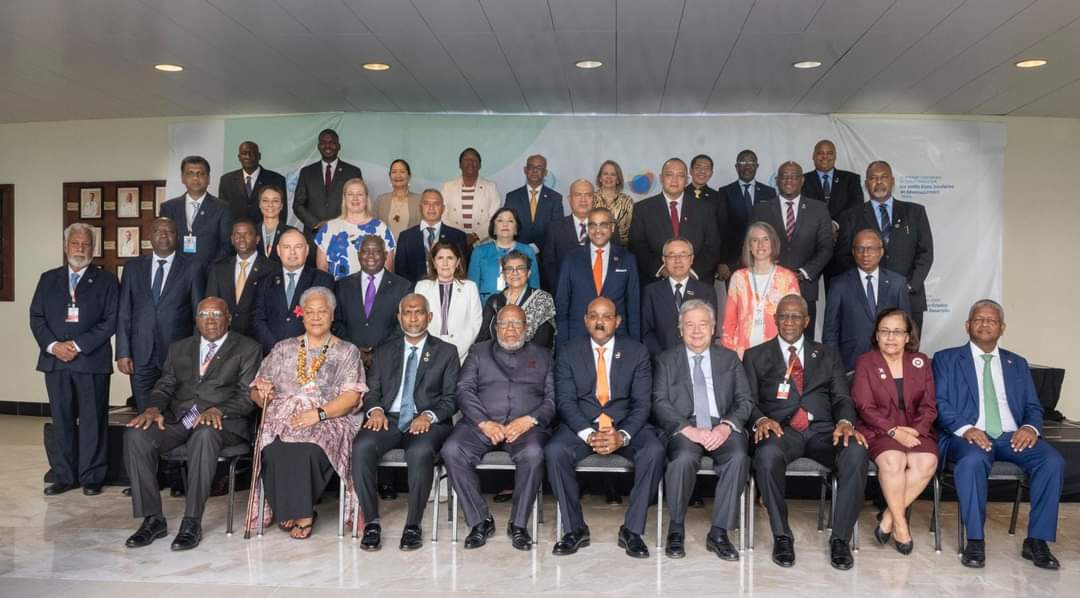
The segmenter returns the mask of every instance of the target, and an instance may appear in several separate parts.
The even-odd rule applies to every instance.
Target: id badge
[[[778,386],[776,398],[779,400],[786,400],[789,398],[790,390],[790,384],[786,382],[781,382]]]
[[[753,325],[755,328],[760,327],[764,327],[765,318],[764,317],[764,306],[760,303],[755,307],[754,314]]]
[[[71,323],[77,323],[79,320],[79,308],[75,305],[69,305],[67,309],[67,313],[65,321]]]
[[[197,252],[197,237],[194,235],[185,235],[183,238],[183,253],[193,254]]]

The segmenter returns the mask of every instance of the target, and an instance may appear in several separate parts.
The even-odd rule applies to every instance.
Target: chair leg
[[[746,527],[747,505],[747,491],[745,487],[740,496],[739,521],[739,548],[740,552],[745,552],[747,548],[747,532]]]
[[[857,518],[853,526],[851,541],[851,545],[853,552],[859,552],[859,522]]]
[[[352,529],[352,538],[355,540],[359,539],[360,533],[360,529],[358,524],[360,509],[358,496],[356,496],[354,500],[350,501],[349,510],[350,508],[350,514],[353,514],[354,522]]]
[[[235,485],[237,464],[240,459],[234,457],[229,461],[228,474],[228,500],[226,530],[226,535],[230,537],[233,533],[233,527],[235,508]]]
[[[940,509],[941,488],[939,475],[935,475],[933,479],[933,505],[932,524],[934,535],[934,544],[935,552],[940,554],[942,549],[941,544]]]
[[[435,490],[435,495],[432,508],[432,514],[431,518],[432,524],[431,539],[432,543],[437,543],[438,537],[441,493],[443,480],[441,467],[437,465],[434,470]]]
[[[339,479],[339,501],[338,524],[337,536],[340,538],[344,538],[344,526],[346,519],[345,511],[347,506],[345,498],[346,494],[346,485],[343,479]],[[354,520],[354,528],[356,523]]]
[[[820,495],[818,509],[818,514],[817,531],[822,532],[826,527],[831,528],[832,526],[832,513],[830,509],[826,515],[826,497],[828,478],[822,476],[821,480]],[[827,523],[825,520],[826,516],[828,517]]]
[[[538,507],[538,518],[537,520],[539,524],[545,524],[544,518],[543,499],[542,491],[538,495],[537,503]],[[541,487],[542,489],[542,482]]]
[[[452,505],[450,509],[451,515],[451,543],[457,543],[458,539],[458,498],[451,485],[450,492],[450,500]]]
[[[755,496],[756,488],[756,482],[752,474],[749,479],[749,486],[747,494],[747,544],[749,552],[754,550],[754,541],[756,500]]]
[[[1016,495],[1013,504],[1010,525],[1008,532],[1011,537],[1015,535],[1019,509],[1022,498],[1023,484],[1023,480],[1017,480]]]
[[[542,482],[537,489],[536,501],[534,501],[533,510],[532,535],[534,544],[538,543],[539,537],[539,531],[540,505],[543,496],[542,491]]]
[[[657,512],[656,523],[656,546],[658,550],[663,548],[664,544],[664,539],[662,534],[663,526],[663,514],[664,492],[664,482],[661,477],[658,487]]]

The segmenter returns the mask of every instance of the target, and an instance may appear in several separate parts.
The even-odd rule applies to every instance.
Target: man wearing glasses
[[[684,302],[696,299],[706,302],[712,307],[715,315],[717,308],[717,299],[714,287],[699,281],[691,272],[690,266],[694,258],[694,247],[688,240],[680,237],[669,240],[663,247],[664,278],[650,284],[644,289],[642,301],[642,339],[650,354],[655,356],[668,349],[681,343],[678,321],[679,310]]]
[[[737,156],[735,166],[738,179],[718,190],[725,199],[727,229],[720,231],[725,237],[721,250],[718,274],[725,282],[734,271],[742,266],[740,262],[741,251],[750,223],[750,215],[755,203],[777,197],[776,189],[755,180],[759,164],[756,154],[751,149],[743,149]]]

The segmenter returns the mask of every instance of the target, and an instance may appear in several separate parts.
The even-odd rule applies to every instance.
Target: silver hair
[[[75,231],[81,231],[89,235],[93,244],[94,240],[94,232],[92,227],[85,223],[79,222],[75,222],[66,227],[63,232],[63,236],[65,245],[68,241],[71,233]]]
[[[408,300],[418,298],[423,301],[424,308],[426,313],[431,313],[430,303],[425,295],[418,293],[409,293],[402,298],[399,302],[398,313],[402,313],[402,305]]]
[[[683,302],[679,309],[679,325],[682,325],[685,315],[691,311],[698,309],[706,309],[709,315],[710,322],[715,325],[716,323],[716,315],[715,310],[711,304],[705,301],[697,299],[692,299]]]
[[[806,299],[796,293],[791,293],[781,298],[777,305],[777,308],[786,301],[795,302],[799,305],[804,314],[809,315],[809,308]]]
[[[333,292],[328,288],[321,286],[314,286],[316,287],[311,287],[303,292],[298,302],[298,305],[303,306],[311,296],[321,296],[326,301],[331,311],[336,311],[336,298]]]
[[[988,307],[995,309],[998,313],[998,317],[1001,322],[1005,322],[1005,316],[1003,306],[996,301],[989,299],[982,299],[975,302],[972,306],[969,311],[968,319],[969,321],[973,319],[975,313],[979,308]]]

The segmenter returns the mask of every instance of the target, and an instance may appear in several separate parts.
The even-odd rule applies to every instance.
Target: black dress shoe
[[[362,536],[360,546],[364,551],[378,551],[381,547],[381,525],[378,523],[369,523],[365,525]]]
[[[96,496],[102,494],[102,485],[98,484],[99,485],[88,485],[83,487],[83,494],[89,496]]]
[[[684,533],[676,531],[674,532],[670,532],[667,536],[665,548],[665,554],[671,558],[680,559],[685,557],[685,545]]]
[[[192,517],[184,517],[181,522],[179,530],[171,545],[172,551],[181,551],[193,549],[198,546],[202,539],[200,519]]]
[[[618,546],[624,549],[627,555],[634,558],[648,558],[649,552],[647,547],[640,534],[629,531],[625,526],[620,526],[618,537]]]
[[[852,568],[854,564],[853,556],[849,546],[849,542],[838,538],[834,538],[830,540],[830,562],[833,568],[840,570],[848,570]]]
[[[1045,540],[1034,539],[1029,537],[1023,541],[1022,556],[1024,559],[1031,560],[1035,566],[1045,569],[1056,570],[1060,568],[1060,564],[1051,552]]]
[[[588,527],[577,530],[568,532],[555,544],[552,550],[552,554],[560,556],[574,554],[580,549],[590,545],[590,533]]]
[[[772,554],[772,561],[776,564],[782,567],[792,567],[795,563],[795,553],[793,543],[793,539],[787,536],[774,536],[774,544]]]
[[[913,539],[906,542],[902,542],[894,539],[895,548],[900,554],[905,555],[909,555],[913,550]]]
[[[132,491],[131,487],[127,487],[122,490],[122,495],[126,497],[130,497],[132,495]]]
[[[706,539],[706,547],[709,552],[713,552],[721,559],[727,561],[735,561],[739,560],[739,552],[730,541],[725,530],[716,534],[710,533]]]
[[[378,493],[380,498],[384,500],[390,500],[397,499],[398,495],[396,491],[392,485],[388,484],[380,484],[378,488]]]
[[[985,565],[985,544],[984,540],[973,540],[969,539],[962,552],[961,557],[961,564],[967,567],[974,568],[983,568]]]
[[[508,524],[507,529],[507,534],[511,541],[513,547],[518,550],[527,551],[531,549],[533,541],[529,533],[526,528]]]
[[[614,488],[608,488],[606,491],[606,497],[605,495],[606,504],[611,505],[617,505],[622,504],[622,498]]]
[[[79,487],[78,483],[68,484],[52,483],[44,489],[44,494],[47,496],[55,496],[69,491]]]
[[[129,548],[136,548],[150,545],[154,540],[165,537],[168,533],[166,519],[160,516],[149,516],[145,518],[137,531],[127,539],[125,544]]]
[[[464,549],[473,549],[481,547],[486,544],[486,539],[492,536],[495,531],[495,525],[493,517],[490,515],[479,524],[473,527],[465,538]]]
[[[891,536],[891,532],[885,532],[881,529],[880,524],[875,527],[873,533],[874,537],[877,542],[882,545],[886,545],[889,541]]]
[[[422,547],[422,532],[419,525],[406,525],[403,532],[399,545],[399,549],[403,551],[411,551],[416,550]]]

